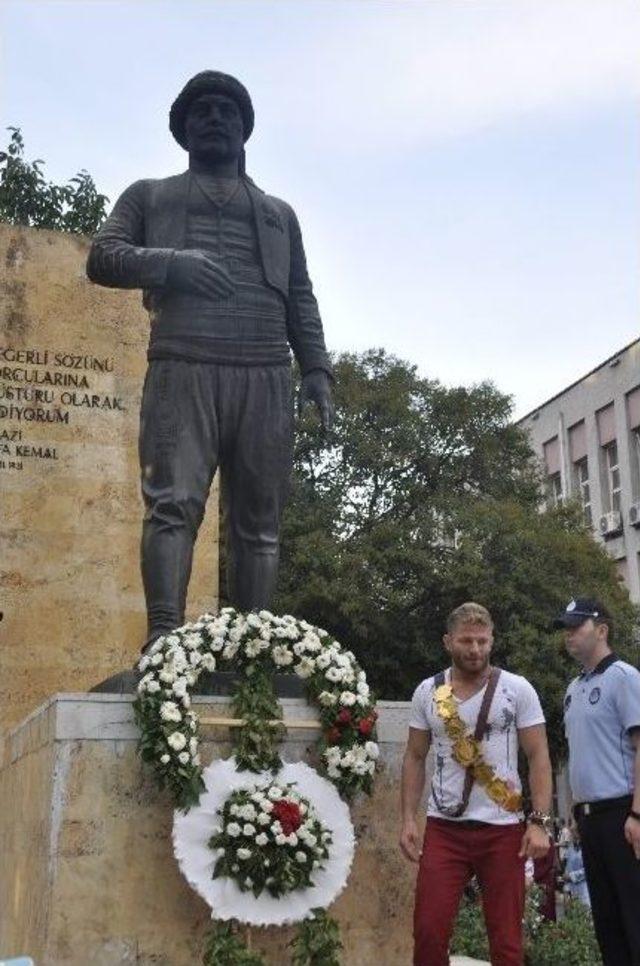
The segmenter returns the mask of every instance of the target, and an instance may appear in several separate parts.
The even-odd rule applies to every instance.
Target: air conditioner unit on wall
[[[640,526],[640,500],[630,506],[629,511],[629,521],[633,526],[638,527]]]
[[[615,536],[622,532],[622,514],[618,511],[611,511],[601,516],[599,524],[599,529],[601,536],[607,538]]]

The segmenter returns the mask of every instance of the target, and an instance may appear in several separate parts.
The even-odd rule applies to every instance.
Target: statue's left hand
[[[315,404],[319,413],[323,429],[327,431],[331,428],[335,413],[331,391],[331,380],[327,372],[321,369],[314,369],[303,376],[298,398],[298,411],[300,415],[305,406],[312,402]]]

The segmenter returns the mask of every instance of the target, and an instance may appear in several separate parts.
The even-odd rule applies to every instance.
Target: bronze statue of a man
[[[148,618],[147,643],[183,622],[193,548],[215,470],[220,466],[227,535],[230,601],[242,611],[269,606],[274,591],[278,565],[279,529],[291,471],[293,439],[293,408],[289,346],[303,374],[300,401],[315,401],[326,429],[332,421],[331,370],[316,300],[308,274],[298,221],[290,205],[261,191],[245,173],[244,146],[255,124],[250,94],[238,80],[221,72],[205,71],[191,78],[170,108],[170,131],[189,156],[189,171],[173,177],[137,181],[124,191],[93,242],[87,264],[87,276],[99,285],[142,289],[151,320],[147,373],[142,400],[139,444],[144,515],[141,560]]]

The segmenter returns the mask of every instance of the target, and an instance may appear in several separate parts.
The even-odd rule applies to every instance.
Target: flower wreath
[[[377,714],[366,676],[352,652],[344,649],[328,632],[289,615],[277,616],[266,610],[245,614],[227,606],[217,615],[207,614],[157,639],[139,662],[140,679],[134,704],[142,758],[152,766],[159,784],[169,789],[178,810],[184,813],[204,802],[211,791],[204,778],[199,749],[198,717],[191,708],[191,694],[203,673],[221,669],[239,672],[239,679],[232,696],[232,713],[245,723],[234,730],[234,759],[213,764],[206,770],[210,779],[214,765],[228,764],[236,774],[251,772],[267,781],[280,769],[285,773],[277,748],[283,729],[273,725],[283,717],[271,683],[274,671],[292,672],[304,681],[307,700],[319,710],[321,734],[318,744],[321,776],[314,775],[320,784],[331,783],[343,799],[350,800],[359,792],[371,793],[379,750],[375,739]],[[306,907],[294,954],[314,946],[325,949],[335,962],[340,943],[337,926],[322,910],[344,886],[350,865],[350,858],[343,875],[331,872],[332,887],[314,907]],[[225,928],[214,935],[205,962],[216,962],[224,948],[226,956],[237,941]],[[298,875],[298,885],[271,902],[289,903],[300,908],[306,894],[313,895],[313,887]],[[235,889],[233,906],[237,907],[242,888],[235,880],[234,861],[227,870],[224,862],[216,865],[226,886]],[[228,793],[246,785],[226,781],[221,808],[237,804]],[[336,860],[337,848],[328,838],[327,865]],[[272,921],[294,921],[289,909],[283,908]],[[253,878],[245,890],[247,900],[262,901],[266,896],[253,897]],[[314,785],[314,799],[304,803],[306,808],[314,808],[321,786]],[[221,839],[211,847],[224,850],[225,844]],[[238,945],[238,963],[245,955]],[[261,792],[253,779],[252,793]],[[244,922],[257,921],[246,914]],[[346,822],[353,832],[346,809]]]

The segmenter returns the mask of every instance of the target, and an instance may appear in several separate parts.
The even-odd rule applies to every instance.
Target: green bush
[[[593,928],[591,913],[582,903],[576,901],[567,903],[562,917],[555,923],[541,920],[538,910],[539,892],[529,890],[525,910],[525,966],[578,966],[597,966],[601,960]],[[489,961],[489,949],[481,902],[464,898],[456,922],[451,944],[452,953]]]
[[[526,966],[556,966],[561,963],[565,966],[595,966],[602,962],[595,936],[590,910],[577,900],[567,903],[563,917],[554,923],[543,923],[537,931],[533,942],[527,952]]]

